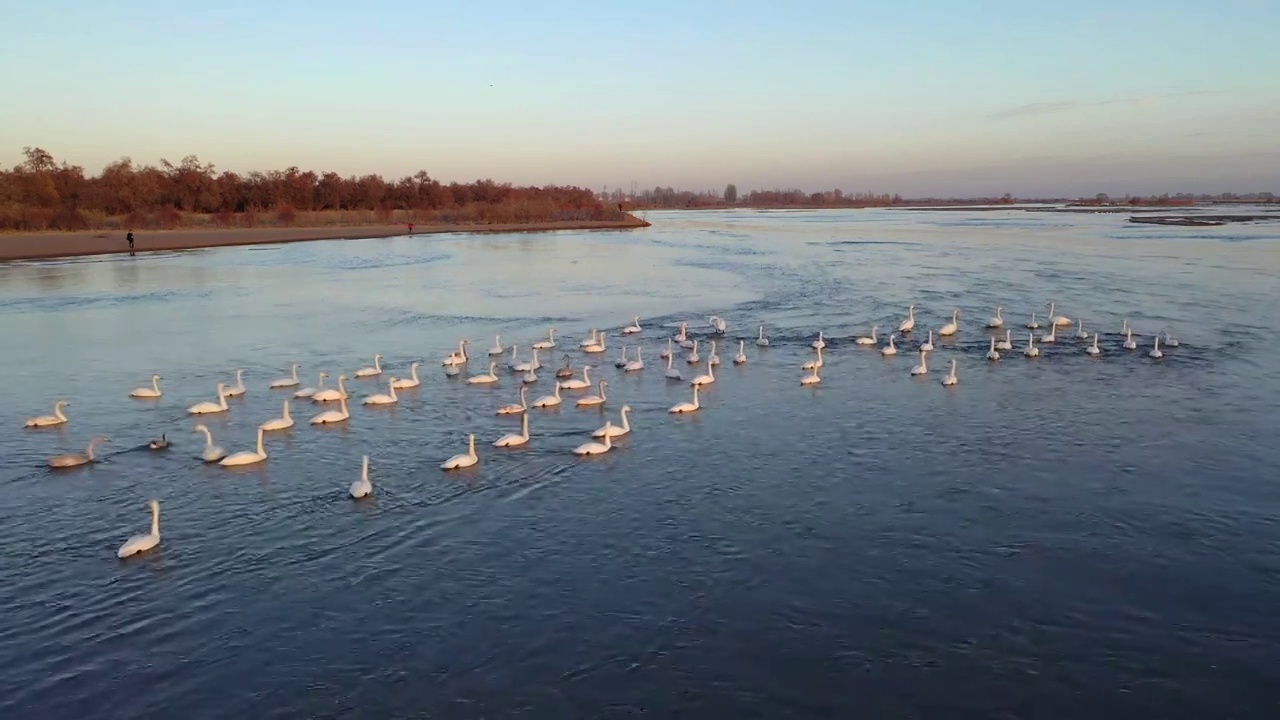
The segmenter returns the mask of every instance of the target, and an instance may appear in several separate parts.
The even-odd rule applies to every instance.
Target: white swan
[[[950,370],[949,374],[941,380],[942,385],[947,387],[956,385],[959,382],[956,374],[956,369],[957,361],[953,358],[951,361]]]
[[[279,379],[271,382],[269,388],[280,388],[295,387],[299,385],[300,381],[298,375],[298,369],[302,366],[296,363],[291,365],[291,376]]]
[[[919,349],[925,352],[933,352],[935,348],[933,342],[933,332],[931,329],[928,333],[927,341],[919,346]]]
[[[855,339],[855,344],[867,346],[878,344],[877,334],[878,326],[873,325],[870,336],[863,336]]]
[[[734,364],[742,364],[747,363],[748,359],[744,352],[745,342],[746,341],[740,340],[739,351],[733,360]]]
[[[577,447],[573,450],[573,454],[581,456],[603,454],[609,452],[612,447],[611,437],[607,430],[611,426],[611,422],[606,422],[606,434],[604,436],[604,442],[591,442],[585,443]]]
[[[95,462],[94,453],[94,446],[100,443],[105,442],[109,439],[104,436],[99,436],[91,439],[84,454],[78,453],[65,454],[52,457],[47,462],[48,466],[52,468],[65,468],[78,466]]]
[[[1056,343],[1056,326],[1052,323],[1048,325],[1048,330],[1041,335],[1040,341],[1043,343]]]
[[[897,336],[891,334],[889,340],[889,344],[880,350],[882,356],[895,356],[898,352],[895,345],[895,337]]]
[[[1122,327],[1120,331],[1121,334],[1129,334],[1131,330],[1126,317],[1122,322]]]
[[[318,376],[318,387],[309,387],[303,388],[295,392],[293,396],[296,398],[312,398],[316,393],[325,389],[325,380],[329,375],[325,372],[320,372]]]
[[[603,353],[606,349],[605,343],[607,334],[602,332],[598,334],[595,344],[583,347],[582,350],[585,353]]]
[[[664,376],[669,379],[682,380],[682,376],[679,370],[674,367],[674,356],[668,356],[667,361],[667,368]]]
[[[317,391],[312,397],[313,402],[330,402],[344,400],[349,396],[345,388],[345,380],[348,378],[344,375],[339,375],[338,380],[338,388],[321,390]]]
[[[235,371],[236,379],[236,385],[226,388],[225,393],[225,397],[237,397],[243,395],[247,392],[247,388],[244,384],[243,379],[244,369],[238,369]]]
[[[575,402],[576,406],[582,407],[600,405],[604,404],[607,400],[605,389],[608,384],[606,380],[600,380],[598,386],[598,395],[588,395],[580,398]]]
[[[928,373],[927,360],[927,353],[922,350],[919,353],[919,364],[915,366],[911,369],[911,375],[915,376],[918,375],[923,375]]]
[[[998,351],[1013,351],[1013,346],[1011,340],[1011,330],[1006,328],[1006,335],[1004,339],[997,342],[995,346]]]
[[[802,365],[802,369],[809,370],[822,367],[824,363],[822,349],[821,347],[816,350],[816,358],[806,362]]]
[[[527,388],[522,385],[520,389],[520,402],[517,404],[510,404],[500,407],[495,414],[501,415],[516,414],[525,412],[528,407],[526,396]]]
[[[1077,320],[1078,329],[1075,335],[1076,339],[1088,339],[1089,335],[1085,330],[1083,326],[1083,319],[1081,318]]]
[[[1154,345],[1152,350],[1148,354],[1150,358],[1157,359],[1163,358],[1163,353],[1160,349],[1160,336],[1156,335],[1154,338]]]
[[[290,402],[286,399],[283,403],[283,413],[282,417],[263,422],[259,427],[266,431],[273,431],[286,429],[294,426],[294,421],[291,415]]]
[[[687,322],[682,322],[680,326],[680,331],[675,338],[680,347],[684,349],[693,348],[694,342],[689,339],[687,335]]]
[[[707,373],[695,376],[691,381],[691,385],[707,385],[715,382],[714,367],[708,360],[707,369]]]
[[[640,333],[642,330],[639,323],[640,318],[636,316],[633,321],[633,324],[623,328],[621,331],[622,334],[631,334]]]
[[[492,444],[496,447],[513,447],[526,444],[530,440],[529,429],[529,415],[526,413],[521,416],[521,433],[509,433],[501,437]]]
[[[1166,328],[1164,335],[1164,344],[1168,347],[1179,347],[1179,341],[1175,338],[1170,335],[1168,330]]]
[[[908,333],[912,331],[915,325],[914,310],[914,305],[909,305],[909,317],[901,323],[898,329],[898,333]]]
[[[1055,308],[1055,304],[1051,302],[1049,305],[1049,315],[1048,315],[1050,324],[1054,326],[1069,326],[1073,323],[1068,317],[1054,314]]]
[[[721,360],[717,352],[717,341],[713,339],[711,343],[711,349],[708,361],[711,365],[717,366],[721,364]]]
[[[554,385],[554,391],[553,395],[545,396],[539,398],[533,403],[533,407],[540,408],[544,408],[558,406],[563,402],[560,393],[561,385],[558,383]]]
[[[1039,357],[1040,351],[1034,344],[1034,333],[1028,333],[1028,344],[1024,351],[1024,356],[1031,358]]]
[[[321,424],[331,424],[346,421],[350,417],[346,401],[346,396],[339,399],[340,406],[338,410],[329,410],[318,414],[311,418],[310,423],[314,425]]]
[[[228,406],[226,402],[225,387],[222,383],[217,384],[218,402],[204,402],[196,404],[188,408],[187,412],[191,414],[208,414],[224,412],[228,410]]]
[[[442,362],[442,366],[453,366],[467,363],[469,359],[467,352],[467,347],[471,341],[464,339],[459,341],[458,350],[450,353]]]
[[[674,341],[672,338],[667,338],[667,347],[658,354],[661,359],[667,359],[673,355],[673,351]]]
[[[619,437],[628,434],[631,430],[628,416],[632,409],[629,405],[624,405],[621,410],[621,426],[612,425],[609,421],[604,426],[592,432],[592,436],[597,438],[606,437]]]
[[[1004,324],[1004,320],[1002,316],[1003,307],[997,307],[995,316],[988,321],[987,326],[989,328],[1001,328]]]
[[[642,349],[640,346],[636,346],[636,359],[629,362],[624,366],[624,371],[631,372],[643,370],[645,366],[642,356]]]
[[[163,395],[158,384],[159,380],[162,379],[160,375],[156,374],[151,377],[152,387],[139,387],[132,390],[129,394],[130,397],[137,398],[158,398]]]
[[[488,351],[488,355],[493,356],[505,354],[505,349],[501,342],[501,336],[495,336],[495,345]]]
[[[361,368],[356,371],[354,375],[358,378],[363,377],[369,377],[382,374],[383,371],[380,364],[382,357],[380,354],[375,354],[374,359],[374,365],[370,367]]]
[[[201,455],[202,460],[207,463],[214,463],[226,456],[224,449],[214,444],[211,433],[205,424],[197,424],[193,431],[203,433],[205,437],[206,443]]]
[[[218,464],[222,466],[236,466],[254,464],[263,461],[268,457],[263,444],[265,431],[260,427],[257,432],[257,445],[255,450],[237,452],[222,459]]]
[[[1126,340],[1123,344],[1123,348],[1127,350],[1137,350],[1137,345],[1132,336],[1132,330],[1127,328],[1125,332],[1126,336]]]
[[[498,378],[495,373],[496,362],[491,361],[488,372],[474,375],[468,378],[468,384],[489,384],[498,382]]]
[[[756,346],[769,346],[770,342],[765,335],[765,327],[763,323],[759,327],[759,332],[758,337],[756,341]]]
[[[523,384],[529,384],[537,381],[538,378],[534,370],[532,368],[521,376],[521,380]]]
[[[821,380],[819,372],[821,368],[814,368],[810,373],[802,377],[800,383],[802,386],[819,384]]]
[[[1026,324],[1026,328],[1033,330],[1041,328],[1036,318],[1036,314],[1033,310],[1030,321]]]
[[[573,378],[559,382],[558,387],[571,390],[589,388],[591,384],[589,377],[590,365],[584,365],[582,369],[582,378]]]
[[[117,551],[117,557],[122,559],[154,548],[160,541],[159,519],[160,515],[159,502],[153,499],[148,502],[152,517],[150,532],[146,534],[135,535],[125,542]]]
[[[669,408],[668,412],[677,414],[693,412],[700,409],[699,394],[699,386],[693,385],[693,401],[679,403]]]
[[[824,332],[820,331],[818,338],[810,344],[812,348],[816,349],[820,349],[825,348],[827,344],[824,338]]]
[[[537,350],[542,350],[554,348],[556,345],[554,337],[557,328],[551,327],[548,332],[548,338],[549,339],[533,343],[530,348]]]
[[[394,404],[398,402],[395,385],[396,378],[390,377],[388,385],[389,393],[380,393],[368,396],[362,400],[362,405],[385,405]]]
[[[997,361],[1000,359],[1000,355],[996,348],[996,342],[994,337],[991,337],[989,350],[986,354],[986,359],[993,361]]]
[[[396,390],[415,388],[420,386],[420,380],[417,372],[420,363],[415,361],[410,366],[411,373],[409,379],[398,378],[392,380],[391,387]]]
[[[475,449],[475,435],[470,433],[468,443],[468,452],[456,455],[443,462],[440,467],[445,470],[459,469],[469,467],[475,465],[479,459]]]
[[[695,339],[692,346],[691,351],[686,357],[686,362],[689,364],[696,364],[702,361],[701,360],[698,350],[699,341]]]
[[[54,415],[38,416],[27,419],[24,423],[24,427],[43,427],[63,424],[67,422],[68,418],[63,414],[62,409],[70,404],[67,400],[59,400],[54,403]]]
[[[958,329],[958,318],[959,310],[955,308],[951,317],[951,321],[943,325],[938,331],[939,336],[944,337],[954,335]]]
[[[366,455],[362,457],[362,466],[360,478],[352,482],[349,489],[349,493],[352,498],[357,499],[365,497],[371,494],[373,489],[369,476],[369,457]]]
[[[588,337],[580,342],[580,348],[585,348],[599,343],[598,334],[598,329],[592,328]]]
[[[1092,356],[1098,356],[1101,352],[1098,343],[1098,334],[1094,332],[1092,344],[1086,348],[1085,352]]]

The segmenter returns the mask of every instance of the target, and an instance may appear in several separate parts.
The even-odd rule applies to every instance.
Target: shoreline
[[[548,232],[563,230],[622,230],[649,227],[649,222],[629,214],[622,220],[586,220],[492,224],[416,224],[411,233],[405,224],[383,225],[298,227],[184,229],[149,231],[135,231],[135,253],[331,240],[363,239],[434,234]],[[125,231],[89,231],[68,232],[0,233],[0,262],[129,253]]]

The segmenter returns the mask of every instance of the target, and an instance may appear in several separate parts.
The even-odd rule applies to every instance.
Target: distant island
[[[470,183],[442,183],[423,171],[391,181],[375,174],[343,177],[333,172],[304,171],[297,168],[243,174],[220,171],[191,154],[175,164],[163,159],[158,165],[137,166],[128,157],[109,164],[96,176],[87,175],[82,167],[59,161],[44,149],[26,147],[22,164],[0,172],[0,260],[121,252],[131,231],[137,239],[137,251],[307,240],[450,232],[501,232],[576,229],[625,229],[649,226],[646,221],[596,198],[590,189],[568,186],[520,187],[485,179]]]

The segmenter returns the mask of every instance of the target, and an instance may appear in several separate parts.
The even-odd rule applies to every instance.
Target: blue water
[[[654,227],[641,231],[392,238],[0,264],[0,375],[8,386],[0,413],[0,668],[0,717],[764,717],[1275,717],[1280,711],[1280,494],[1275,427],[1280,374],[1269,339],[1280,333],[1280,227],[1185,228],[1129,225],[1122,216],[998,212],[885,211],[648,213]],[[295,429],[267,436],[267,462],[238,470],[202,465],[188,405],[207,400],[242,367],[250,390],[224,414],[201,417],[228,452],[251,448],[257,424],[278,415],[287,393],[266,388],[298,361],[304,384],[371,364],[377,352],[392,375],[421,359],[422,385],[391,408],[353,407],[347,424],[317,429],[304,421],[324,408],[294,400]],[[593,327],[615,332],[640,314],[646,370],[616,371],[616,334],[593,375],[610,381],[604,410],[572,407],[531,411],[531,444],[503,452],[488,444],[520,423],[493,410],[517,399],[518,381],[500,366],[498,387],[467,386],[497,334],[526,348],[556,326],[560,344],[529,396],[547,395],[563,350],[580,367],[579,341]],[[698,414],[672,417],[665,409],[691,397],[687,382],[666,381],[657,354],[682,320],[706,343],[711,313],[727,318],[721,365]],[[1027,317],[1050,303],[1101,336],[1102,358],[1091,360],[1069,330],[1036,361],[1021,356]],[[627,403],[634,431],[606,456],[580,459],[569,452]],[[122,563],[114,549],[147,526],[146,499],[161,501],[161,546]],[[915,302],[918,328],[891,359],[851,338],[896,327]],[[911,378],[916,344],[960,309],[959,335],[936,341],[928,376]],[[988,363],[985,321],[1002,304],[1018,350]],[[47,457],[80,450],[96,434],[110,436],[94,466],[51,472]],[[802,389],[800,368],[819,329],[829,337],[820,387]],[[445,378],[439,361],[464,337],[479,354],[459,378]],[[23,430],[24,418],[51,413],[54,400],[69,399],[69,423],[56,429]],[[481,463],[453,474],[437,467],[477,433]],[[375,495],[357,503],[345,495],[367,453]],[[1182,342],[1158,362],[1147,357],[1153,333],[1167,330]],[[127,399],[154,372],[163,375],[160,401]],[[384,377],[348,383],[354,397],[385,391]],[[1138,330],[1139,352],[1121,349],[1123,320]],[[162,453],[144,447],[163,432],[174,444]],[[939,385],[955,358],[959,385]],[[773,345],[752,345],[761,322]],[[749,363],[731,365],[742,337]]]

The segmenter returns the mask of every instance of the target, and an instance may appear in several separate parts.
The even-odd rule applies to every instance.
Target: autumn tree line
[[[27,147],[23,151],[25,160],[9,170],[0,170],[0,230],[18,231],[168,228],[193,225],[228,227],[253,227],[258,225],[432,223],[520,223],[624,219],[616,205],[606,205],[589,189],[566,186],[520,187],[488,180],[443,184],[424,171],[390,181],[377,174],[344,177],[334,172],[303,171],[298,168],[249,173],[221,172],[192,154],[175,164],[163,159],[158,165],[138,165],[126,157],[109,164],[96,176],[86,174],[83,167],[58,161],[44,149]]]

